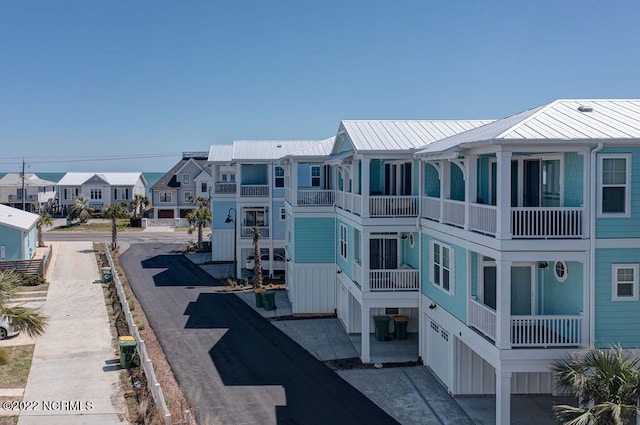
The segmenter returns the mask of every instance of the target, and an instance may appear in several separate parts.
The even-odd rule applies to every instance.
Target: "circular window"
[[[566,280],[568,273],[566,262],[562,261],[556,261],[554,264],[554,274],[556,278],[559,282],[563,282]]]
[[[414,238],[414,234],[412,233],[410,233],[409,238],[410,247],[414,247],[414,242],[415,244]]]

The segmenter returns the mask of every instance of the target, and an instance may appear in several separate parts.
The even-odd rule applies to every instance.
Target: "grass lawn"
[[[46,282],[41,284],[33,286],[29,286],[21,285],[17,287],[18,296],[20,292],[29,292],[42,291],[46,292],[48,290],[49,284],[50,283]],[[29,295],[27,296],[31,296],[33,295]]]
[[[13,346],[5,347],[9,353],[9,362],[5,365],[0,365],[0,388],[25,388],[32,361],[32,358],[35,345],[25,345],[23,346]]]
[[[75,222],[69,226],[63,226],[50,229],[53,231],[111,231],[111,220],[97,220],[91,219],[88,223],[82,224]],[[144,230],[141,228],[133,228],[129,226],[129,218],[116,220],[118,231],[139,231]]]

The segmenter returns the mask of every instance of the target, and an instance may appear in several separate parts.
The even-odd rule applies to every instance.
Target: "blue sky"
[[[408,1],[291,1],[287,0],[181,1],[21,1],[0,0],[0,171],[17,171],[23,156],[35,171],[167,171],[179,158],[180,151],[207,151],[212,144],[229,144],[235,139],[322,139],[334,135],[341,119],[498,119],[558,98],[640,98],[640,2],[636,1]],[[133,155],[135,159],[113,159]]]

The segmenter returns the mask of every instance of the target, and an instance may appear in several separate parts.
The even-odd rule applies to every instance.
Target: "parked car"
[[[269,270],[280,271],[285,271],[285,260],[284,256],[276,254],[273,255],[274,260],[273,267],[270,267],[269,254],[262,254],[261,257],[262,267],[265,272]],[[254,254],[247,257],[245,264],[245,269],[253,271],[255,263],[254,258]]]
[[[10,319],[5,316],[1,318],[0,319],[0,340],[17,335],[20,332],[11,325],[11,319]]]

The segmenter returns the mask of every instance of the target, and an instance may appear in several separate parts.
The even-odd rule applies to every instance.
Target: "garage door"
[[[158,210],[158,217],[156,218],[174,218],[174,211],[172,210]]]
[[[429,319],[429,323],[427,344],[427,363],[433,371],[448,388],[451,388],[451,384],[449,381],[449,367],[451,359],[450,356],[449,344],[451,344],[449,332],[444,329],[437,323]]]

